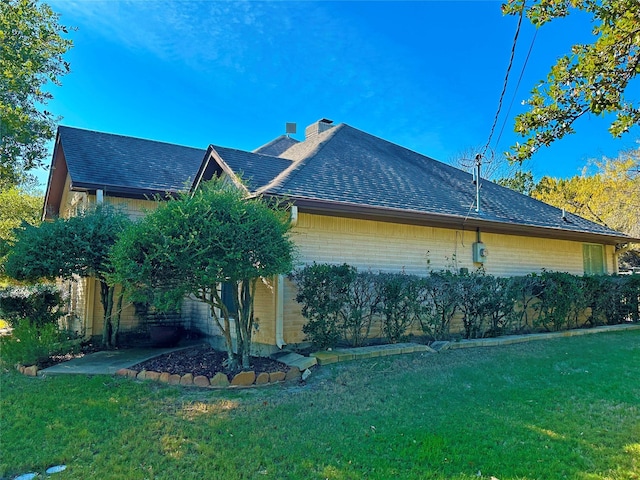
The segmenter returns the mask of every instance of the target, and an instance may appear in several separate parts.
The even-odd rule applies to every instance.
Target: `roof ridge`
[[[254,149],[249,153],[253,153],[265,155],[273,157],[280,157],[281,154],[285,152],[294,145],[302,142],[285,134],[283,134],[270,141]],[[293,145],[291,145],[286,149],[278,155],[271,155],[265,154],[259,151],[266,149],[271,146],[276,144],[285,139],[293,141]]]
[[[177,147],[186,148],[192,149],[205,152],[207,150],[202,148],[185,145],[163,141],[140,137],[107,132],[64,125],[59,125],[58,128],[61,129],[66,129],[79,131],[108,136],[113,137],[117,137],[130,140],[136,140]]]
[[[317,155],[346,124],[341,123],[323,132],[327,134],[325,139],[318,143],[318,145],[306,155],[302,158],[298,160],[292,160],[282,156],[276,157],[292,161],[292,165],[288,167],[278,175],[270,182],[262,187],[257,189],[255,193],[260,194],[265,192],[272,188],[280,186],[286,181],[294,178],[295,176],[308,161]],[[298,144],[304,143],[303,141]]]
[[[255,156],[264,157],[271,159],[274,158],[281,159],[293,163],[293,160],[282,157],[270,155],[253,151],[249,151],[237,148],[231,147],[227,147],[220,145],[210,144],[209,146],[217,149],[222,148],[220,149],[230,150],[247,154]]]

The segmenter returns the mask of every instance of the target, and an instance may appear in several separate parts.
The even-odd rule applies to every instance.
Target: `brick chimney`
[[[306,127],[305,132],[305,139],[309,139],[314,137],[321,133],[334,127],[333,122],[334,121],[324,118]]]

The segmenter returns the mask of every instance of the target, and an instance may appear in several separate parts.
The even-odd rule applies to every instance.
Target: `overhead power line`
[[[500,96],[496,113],[490,132],[489,137],[486,144],[479,155],[483,155],[489,147],[498,121],[507,87],[510,73],[515,55],[516,47],[524,15],[525,5],[524,1],[519,15],[518,22],[513,42],[509,63],[507,68],[502,91]]]
[[[510,113],[512,107],[514,102],[529,59],[535,42],[538,31],[537,27],[536,29],[523,65],[508,109],[504,117],[501,128],[495,144],[496,151],[499,144]]]

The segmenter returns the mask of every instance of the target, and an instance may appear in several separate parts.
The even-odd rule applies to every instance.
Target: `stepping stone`
[[[448,349],[450,345],[450,342],[446,341],[436,341],[432,343],[431,343],[430,347],[437,352],[439,351]]]

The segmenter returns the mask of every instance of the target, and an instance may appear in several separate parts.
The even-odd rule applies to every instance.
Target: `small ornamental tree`
[[[254,327],[254,300],[257,283],[274,275],[290,273],[293,261],[293,244],[289,237],[289,213],[279,205],[273,205],[261,198],[247,198],[235,187],[215,180],[204,185],[192,194],[185,194],[161,204],[158,208],[128,229],[113,249],[112,259],[116,268],[114,279],[123,284],[135,300],[148,301],[160,311],[177,309],[185,296],[192,295],[210,306],[212,317],[224,337],[227,350],[229,368],[236,369],[240,363],[243,369],[249,368],[252,331]],[[223,301],[221,284],[229,286],[233,305]],[[233,349],[232,332],[236,334],[237,354]]]
[[[71,279],[75,276],[87,278],[94,277],[100,282],[100,297],[104,312],[103,333],[102,343],[106,347],[116,347],[119,327],[119,316],[122,303],[122,296],[118,300],[115,314],[114,310],[114,299],[115,285],[109,281],[112,270],[109,253],[117,238],[131,221],[125,214],[108,205],[98,205],[68,219],[57,219],[52,222],[46,222],[37,227],[27,225],[15,230],[16,241],[12,244],[5,265],[6,275],[21,281],[34,282],[43,279],[53,280],[56,278]]]

